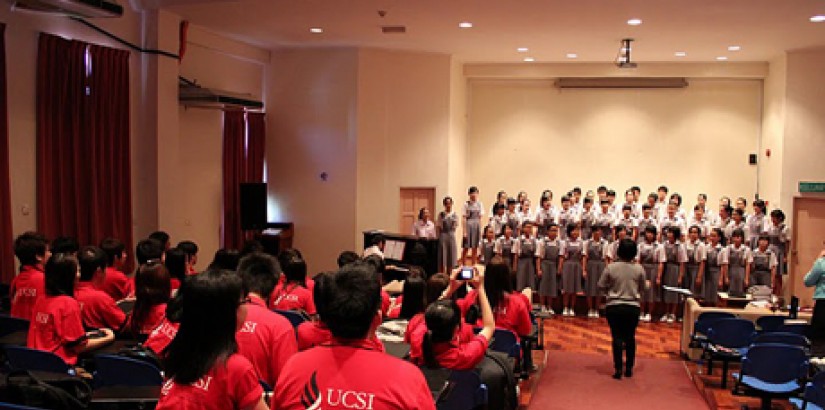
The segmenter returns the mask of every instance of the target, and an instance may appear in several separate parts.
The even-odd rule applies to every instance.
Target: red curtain
[[[11,205],[8,132],[7,91],[5,55],[5,24],[0,23],[0,157],[3,161],[0,167],[0,243],[4,244],[0,249],[0,282],[8,284],[15,277],[14,268],[13,238],[13,233]]]
[[[246,174],[243,182],[263,182],[265,142],[265,113],[247,113],[247,123],[246,166]]]
[[[246,129],[244,112],[239,111],[224,111],[222,168],[223,172],[223,216],[221,245],[226,248],[239,249],[244,241],[240,222],[240,184],[246,175],[245,140]]]
[[[131,250],[132,228],[130,162],[129,52],[41,34],[39,44],[37,80],[37,166],[38,229],[48,237],[67,235],[76,237],[81,244],[96,244],[106,236],[119,238]]]

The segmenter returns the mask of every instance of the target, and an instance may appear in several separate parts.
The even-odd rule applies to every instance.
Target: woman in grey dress
[[[613,236],[612,236],[613,216],[609,209],[610,205],[608,200],[602,199],[600,202],[600,210],[596,211],[595,219],[593,229],[600,229],[602,232],[602,237],[609,241],[612,241]]]
[[[480,254],[482,258],[484,264],[490,263],[495,255],[496,239],[496,234],[492,226],[489,225],[484,228],[484,237],[480,244]]]
[[[728,293],[737,296],[744,295],[746,281],[749,276],[751,257],[750,248],[744,244],[744,233],[742,229],[734,229],[731,234],[731,243],[728,247],[729,259],[728,284]]]
[[[748,233],[746,236],[748,239],[748,246],[752,249],[756,249],[758,240],[760,237],[766,233],[766,228],[768,220],[765,211],[766,203],[761,200],[755,200],[752,205],[754,212],[753,214],[747,217],[746,222]]]
[[[690,290],[694,293],[700,293],[701,285],[697,283],[697,279],[703,275],[706,267],[706,256],[705,245],[701,241],[700,237],[701,233],[701,228],[694,225],[689,228],[688,233],[688,240],[685,246],[688,257],[688,261],[686,265],[685,275],[682,284],[683,288]]]
[[[785,261],[789,243],[789,234],[788,229],[785,223],[785,215],[783,211],[776,209],[770,212],[771,222],[767,230],[767,235],[770,242],[769,248],[776,254],[777,262],[776,277],[774,287],[774,294],[780,295],[782,291],[782,278],[786,273],[786,265]]]
[[[642,308],[640,320],[647,322],[651,322],[651,315],[656,303],[660,300],[660,293],[658,292],[657,279],[660,275],[660,265],[666,261],[662,245],[656,242],[656,238],[658,234],[657,230],[655,226],[647,226],[643,234],[643,241],[638,246],[638,260],[645,272],[645,279],[651,284],[642,294]]]
[[[517,238],[513,237],[513,232],[509,225],[505,225],[504,230],[504,234],[496,240],[496,244],[494,250],[495,254],[503,258],[512,271],[515,271],[514,266],[513,250]]]
[[[664,244],[665,261],[662,271],[662,277],[660,282],[663,286],[678,287],[683,278],[685,270],[685,265],[688,259],[685,247],[679,240],[681,236],[681,229],[677,226],[672,226],[667,230],[666,241]],[[662,289],[662,300],[665,305],[665,315],[660,319],[672,324],[675,320],[679,302],[679,295],[674,292],[666,291]]]
[[[772,286],[774,278],[776,274],[777,259],[773,252],[769,249],[769,238],[764,235],[758,238],[757,244],[757,248],[752,251],[752,259],[750,278],[750,286],[758,285],[763,286]]]
[[[457,247],[455,235],[455,231],[458,224],[458,216],[452,210],[453,206],[453,202],[452,198],[448,196],[443,199],[444,210],[439,213],[437,226],[439,234],[438,262],[439,272],[450,273],[457,262]]]
[[[575,304],[576,294],[582,291],[582,282],[584,250],[584,244],[579,236],[580,232],[578,226],[574,224],[569,224],[566,228],[567,238],[563,243],[562,258],[563,262],[562,269],[562,290],[564,311],[563,316],[575,316]]]
[[[581,236],[583,240],[587,240],[591,239],[592,235],[593,227],[595,223],[596,213],[593,208],[593,198],[589,197],[585,197],[583,201],[582,210],[580,214]]]
[[[542,313],[556,314],[552,309],[554,298],[558,296],[558,288],[560,269],[560,257],[562,246],[562,241],[558,238],[559,228],[555,223],[551,223],[547,229],[547,235],[539,242],[538,256],[540,260],[538,274],[540,278],[539,294],[541,299],[542,307]]]
[[[559,212],[557,217],[559,226],[563,227],[567,227],[572,224],[576,224],[577,223],[575,211],[571,207],[572,205],[571,198],[566,195],[561,198],[562,208]],[[561,236],[564,240],[568,239],[567,232],[566,228],[561,232]]]
[[[469,199],[464,205],[462,212],[464,224],[464,240],[462,244],[462,260],[466,259],[468,253],[472,254],[472,261],[474,265],[478,263],[478,248],[481,238],[481,218],[484,216],[483,205],[478,199],[479,191],[477,187],[471,186],[468,191]]]
[[[536,254],[537,242],[533,235],[533,223],[529,221],[525,221],[522,226],[522,234],[515,244],[514,254],[517,259],[516,282],[516,286],[515,290],[519,292],[526,288],[535,289],[536,267]]]
[[[585,277],[585,296],[587,301],[589,318],[598,318],[598,300],[601,294],[598,284],[602,274],[606,266],[606,261],[608,244],[606,240],[601,237],[601,230],[594,230],[591,239],[585,242],[585,251],[583,276]]]
[[[706,267],[704,277],[700,278],[702,282],[702,296],[706,304],[710,306],[716,306],[718,299],[718,291],[723,288],[723,282],[727,274],[729,260],[728,257],[728,250],[722,242],[724,239],[724,232],[719,228],[713,228],[708,236],[708,243],[706,247]]]

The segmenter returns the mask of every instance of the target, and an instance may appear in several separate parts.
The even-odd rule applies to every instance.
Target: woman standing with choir
[[[676,226],[672,226],[667,230],[666,237],[666,241],[663,246],[666,260],[661,270],[662,274],[658,281],[661,285],[675,288],[679,286],[684,277],[685,269],[685,265],[688,260],[686,249],[679,239],[681,236],[681,229]],[[665,305],[665,314],[660,321],[671,323],[675,322],[679,301],[679,294],[662,289],[662,300]],[[672,203],[669,209],[673,208]]]
[[[567,239],[563,241],[562,256],[560,261],[562,276],[562,290],[564,311],[563,316],[575,316],[575,300],[576,294],[582,291],[584,244],[580,237],[579,227],[575,224],[569,224],[566,228]]]
[[[656,242],[657,230],[655,226],[647,226],[644,231],[643,240],[638,246],[638,260],[645,272],[645,278],[651,285],[642,293],[641,302],[641,309],[642,308],[640,320],[647,322],[651,322],[651,315],[656,304],[660,298],[660,294],[657,290],[657,278],[661,276],[661,269],[666,260],[662,245]]]
[[[703,275],[700,275],[698,279],[702,284],[702,296],[706,304],[710,306],[716,306],[718,299],[718,293],[724,286],[724,280],[727,276],[729,260],[728,250],[724,242],[724,236],[722,230],[718,228],[713,228],[708,236],[708,242],[706,246],[706,267]]]
[[[558,284],[560,272],[560,259],[563,246],[558,236],[559,228],[555,223],[551,223],[548,228],[546,236],[539,242],[537,255],[540,261],[537,265],[538,267],[538,275],[540,279],[539,293],[542,305],[542,313],[556,314],[552,309],[553,301],[558,295]]]
[[[474,265],[478,263],[478,248],[481,237],[481,219],[484,215],[483,206],[480,200],[478,199],[479,191],[477,187],[471,186],[468,190],[469,199],[464,204],[462,212],[464,226],[463,232],[464,240],[462,246],[462,260],[466,258],[468,253],[470,253]]]
[[[516,276],[516,291],[520,292],[526,288],[535,289],[536,265],[536,253],[537,247],[536,240],[533,236],[533,226],[531,221],[525,221],[522,226],[522,235],[515,243],[513,251],[515,261],[514,261]]]
[[[788,228],[785,223],[785,215],[783,211],[776,209],[770,212],[770,223],[767,229],[767,234],[770,244],[769,246],[775,254],[777,259],[777,269],[774,290],[774,294],[779,295],[782,290],[782,279],[784,274],[786,274],[786,267],[787,253],[790,243],[790,238]]]
[[[686,266],[685,277],[681,287],[690,290],[694,293],[699,293],[701,289],[701,285],[698,280],[704,273],[706,262],[706,251],[704,243],[700,239],[701,231],[700,227],[693,225],[688,229],[688,239],[685,247],[688,256],[688,260]]]
[[[585,253],[583,261],[583,275],[585,278],[585,296],[587,300],[588,314],[588,318],[598,318],[598,300],[601,294],[598,284],[606,265],[607,255],[608,243],[605,239],[601,237],[601,230],[595,230],[590,240],[585,241]]]
[[[426,206],[419,209],[418,220],[413,224],[412,231],[412,235],[421,238],[432,239],[436,239],[436,229],[435,225],[431,219],[431,215],[429,210]]]
[[[736,296],[744,295],[745,287],[750,275],[750,264],[752,261],[750,249],[744,243],[744,231],[741,229],[734,229],[731,234],[731,243],[728,247],[729,261],[729,267],[727,281],[729,285],[728,290],[729,294]],[[738,213],[741,215],[741,210],[734,210],[734,216]]]
[[[447,195],[442,201],[444,208],[439,214],[438,221],[438,236],[439,240],[438,259],[439,272],[451,272],[457,261],[457,247],[455,233],[458,223],[458,217],[453,210],[453,199]]]

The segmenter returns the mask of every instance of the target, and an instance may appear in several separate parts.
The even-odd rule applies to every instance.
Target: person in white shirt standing
[[[421,238],[432,239],[436,239],[436,230],[435,225],[431,219],[430,211],[425,206],[419,209],[418,220],[412,225],[412,235]]]

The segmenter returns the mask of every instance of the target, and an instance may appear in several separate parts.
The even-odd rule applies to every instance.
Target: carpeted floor
[[[650,409],[687,410],[708,409],[707,404],[690,379],[682,361],[642,358],[638,359],[634,376],[629,379],[615,380],[611,377],[613,370],[610,356],[603,354],[592,354],[562,351],[550,351],[547,365],[536,386],[529,408],[539,410],[562,409]]]

